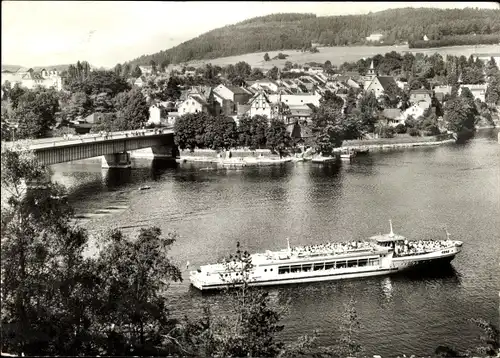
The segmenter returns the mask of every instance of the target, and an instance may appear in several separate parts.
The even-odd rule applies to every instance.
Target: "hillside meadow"
[[[464,56],[468,57],[472,54],[496,54],[500,53],[500,45],[491,45],[461,46],[423,49],[411,49],[405,44],[400,46],[364,46],[342,47],[319,47],[319,53],[302,52],[299,50],[291,50],[269,51],[268,53],[271,59],[281,52],[290,56],[285,60],[272,60],[267,62],[263,59],[265,52],[251,53],[242,55],[225,57],[201,61],[189,61],[187,65],[198,67],[208,63],[215,65],[224,66],[242,61],[246,62],[252,66],[264,69],[269,69],[274,66],[281,67],[288,61],[295,63],[303,64],[309,62],[316,62],[323,63],[329,59],[333,65],[339,65],[345,62],[351,62],[356,61],[364,57],[371,57],[377,54],[384,54],[392,51],[401,52],[422,53],[430,55],[436,52],[441,54],[444,58],[447,55]]]

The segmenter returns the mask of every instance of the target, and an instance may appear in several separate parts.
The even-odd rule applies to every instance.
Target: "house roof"
[[[413,94],[429,94],[427,95],[432,96],[432,91],[425,89],[415,89],[410,91],[410,95]]]
[[[377,78],[385,91],[390,85],[390,84],[394,84],[396,87],[397,85],[393,77],[389,76],[378,76]]]
[[[267,94],[264,91],[260,91],[256,93],[249,102],[248,104],[250,104],[252,103],[258,98],[262,95],[266,101],[266,102],[270,104],[272,103],[269,98]]]
[[[248,92],[242,88],[237,86],[226,86],[229,90],[235,94],[248,94]]]
[[[400,117],[402,112],[400,109],[394,108],[387,108],[383,110],[383,115],[387,118],[392,119],[396,119]]]
[[[208,105],[206,101],[198,95],[190,95],[189,97],[194,100],[201,104],[201,105],[206,106]]]

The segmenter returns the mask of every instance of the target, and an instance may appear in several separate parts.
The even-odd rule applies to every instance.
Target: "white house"
[[[485,63],[485,64],[490,61],[493,56],[493,58],[497,66],[500,67],[500,53],[492,53],[490,54],[474,54],[474,59],[480,58],[478,59],[482,61]]]
[[[179,116],[179,113],[177,112],[168,112],[167,117],[167,124],[170,125],[174,125],[176,121]]]
[[[425,36],[424,34],[423,39],[425,41],[429,41],[429,39],[426,34]]]
[[[403,112],[402,116],[403,120],[406,120],[409,116],[413,116],[414,119],[416,119],[423,115],[424,113],[429,107],[428,103],[426,101],[423,101],[416,103],[411,106]]]
[[[281,102],[290,106],[302,106],[308,103],[312,104],[317,107],[319,107],[319,103],[322,96],[318,93],[306,93],[302,94],[292,94],[291,95],[285,94],[281,95]],[[277,103],[279,99],[279,94],[273,94],[268,96],[269,100],[273,103]]]
[[[155,105],[150,106],[149,111],[149,118],[147,123],[157,124],[161,124],[161,114],[162,110],[159,105],[155,104]]]
[[[249,102],[250,108],[246,114],[252,117],[256,115],[260,115],[265,116],[270,120],[274,116],[275,110],[275,106],[272,102],[267,94],[263,91],[259,91]]]
[[[308,73],[310,74],[314,74],[312,75],[317,74],[324,73],[324,69],[321,67],[313,67],[309,68]]]
[[[180,105],[178,109],[179,114],[182,115],[192,113],[199,113],[203,112],[207,113],[208,111],[208,105],[205,100],[203,100],[200,96],[196,95],[189,94],[186,99]]]
[[[487,84],[478,84],[474,85],[470,84],[461,84],[459,88],[459,95],[461,94],[464,87],[470,88],[469,89],[474,97],[474,99],[478,99],[482,101],[483,102],[485,102],[485,96],[487,88]]]
[[[387,76],[377,76],[372,79],[368,84],[366,88],[366,92],[370,91],[374,93],[376,97],[377,98],[381,97],[388,88],[392,85],[397,86],[397,85],[393,77]]]
[[[62,90],[63,84],[62,77],[57,74],[51,73],[53,74],[49,76],[47,72],[43,73],[47,76],[43,77],[40,72],[31,71],[21,76],[21,85],[29,89],[32,89],[37,86],[41,86],[47,88],[52,87],[58,91]]]
[[[376,34],[371,34],[370,36],[366,37],[366,39],[367,41],[376,42],[380,41],[384,36],[385,35],[378,33],[374,33]]]
[[[249,87],[257,90],[262,89],[268,88],[272,91],[274,92],[278,91],[278,85],[275,81],[271,80],[263,79],[265,80],[251,81],[246,81],[249,86]]]
[[[150,75],[152,74],[152,70],[153,70],[151,65],[146,66],[142,65],[144,66],[139,66],[140,69],[142,74],[145,75]]]

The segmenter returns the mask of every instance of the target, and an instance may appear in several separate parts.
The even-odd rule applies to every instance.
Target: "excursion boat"
[[[410,240],[403,236],[394,234],[390,223],[391,233],[372,236],[367,240],[354,242],[330,243],[291,248],[288,241],[288,248],[280,251],[251,254],[252,268],[246,272],[242,271],[243,263],[234,261],[229,263],[220,263],[201,266],[198,270],[190,272],[190,281],[193,286],[203,291],[207,290],[222,289],[239,285],[244,274],[249,286],[265,286],[314,282],[356,278],[391,274],[412,269],[420,269],[426,266],[437,266],[450,263],[457,254],[461,251],[462,245],[461,241],[450,240],[448,232],[445,240]]]

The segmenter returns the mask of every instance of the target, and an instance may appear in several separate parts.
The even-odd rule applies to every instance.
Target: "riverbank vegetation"
[[[472,9],[450,9],[402,8],[361,15],[335,16],[325,16],[319,17],[313,14],[275,14],[249,19],[236,24],[227,26],[210,31],[170,49],[149,55],[144,55],[127,63],[132,68],[136,65],[149,65],[151,60],[158,64],[166,62],[176,64],[193,60],[211,59],[248,53],[284,50],[305,50],[313,48],[313,44],[320,44],[324,46],[345,46],[374,44],[365,38],[377,32],[383,35],[383,45],[389,45],[407,43],[418,46],[425,35],[432,41],[442,41],[442,45],[459,45],[465,35],[471,44],[491,43],[491,38],[500,37],[500,10]]]
[[[182,280],[181,271],[168,253],[179,237],[173,232],[163,234],[157,227],[141,228],[136,235],[126,235],[115,228],[94,237],[73,222],[73,210],[66,200],[65,188],[45,180],[45,169],[38,164],[34,153],[2,148],[1,174],[2,198],[8,194],[8,200],[2,200],[1,236],[2,250],[1,255],[2,303],[1,312],[2,334],[1,338],[2,352],[20,355],[137,356],[150,355],[154,356],[233,357],[249,356],[258,357],[330,357],[363,356],[361,343],[356,339],[359,326],[355,301],[348,302],[339,325],[339,335],[331,338],[331,344],[325,348],[317,345],[317,332],[311,332],[310,336],[301,337],[289,345],[281,341],[279,333],[287,329],[281,321],[286,313],[287,299],[271,297],[267,291],[248,286],[247,274],[251,267],[250,255],[237,245],[235,254],[226,260],[227,265],[236,262],[244,262],[237,288],[222,294],[226,295],[221,313],[204,306],[197,317],[185,318],[165,296],[170,284]],[[498,329],[486,320],[474,320],[482,332],[481,356],[494,356],[498,350]],[[443,346],[436,350],[435,356],[471,356]],[[98,244],[97,250],[89,251],[90,244]]]

